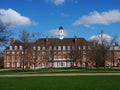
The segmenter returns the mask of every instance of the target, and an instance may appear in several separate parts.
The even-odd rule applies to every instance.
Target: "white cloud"
[[[107,12],[104,12],[100,13],[96,11],[92,12],[87,16],[83,16],[81,17],[72,24],[74,25],[80,25],[89,26],[93,24],[100,24],[107,25],[113,23],[120,22],[120,10],[111,10]]]
[[[49,30],[50,36],[54,37],[58,37],[58,34],[59,30],[57,29],[51,29],[53,30]],[[67,30],[64,30],[64,35],[65,37],[69,35],[68,34]]]
[[[64,3],[66,1],[64,0],[47,0],[45,1],[50,2],[56,5],[60,5]]]
[[[33,22],[27,17],[21,15],[21,14],[10,8],[8,10],[2,9],[0,9],[0,19],[3,24],[8,24],[13,27],[22,26],[31,25],[36,23],[34,22]]]
[[[103,40],[105,42],[103,43],[110,42],[113,40],[113,39],[114,38],[107,34],[97,34],[99,35],[94,35],[90,37],[90,41],[97,41],[98,43],[102,43]]]

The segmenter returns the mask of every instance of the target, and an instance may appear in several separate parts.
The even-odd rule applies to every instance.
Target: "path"
[[[38,76],[107,76],[105,75],[109,76],[113,76],[112,75],[116,76],[120,76],[120,73],[65,73],[63,74],[23,74],[9,75],[0,75],[0,77],[31,77],[35,76],[33,77]]]

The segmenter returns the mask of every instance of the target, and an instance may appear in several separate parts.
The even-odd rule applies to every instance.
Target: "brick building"
[[[24,44],[18,40],[14,40],[14,38],[11,38],[10,41],[10,46],[6,48],[5,52],[4,53],[4,68],[22,68],[24,61],[24,66],[27,67],[34,68],[34,65],[37,68],[43,68],[56,67],[54,68],[62,67],[66,67],[79,66],[83,64],[80,64],[80,60],[84,62],[86,58],[85,55],[85,49],[87,48],[87,44],[88,42],[83,38],[77,38],[76,36],[73,38],[64,38],[64,32],[62,27],[60,27],[59,30],[59,38],[51,38],[45,37],[47,38],[41,38],[36,41],[37,42],[31,43],[32,42]],[[27,47],[25,50],[24,45],[27,45]],[[75,54],[79,56],[76,59]],[[75,53],[78,52],[77,54]]]
[[[89,60],[87,58],[86,56],[87,50],[90,50],[89,42],[87,41],[83,38],[77,38],[76,36],[73,38],[64,38],[64,32],[62,27],[59,28],[59,34],[58,32],[59,38],[48,38],[46,35],[46,38],[41,38],[35,41],[36,42],[22,43],[22,42],[18,40],[14,40],[14,38],[11,38],[10,41],[10,46],[6,48],[6,49],[4,52],[4,68],[23,68],[23,66],[26,68],[36,69],[43,68],[48,68],[52,67],[53,68],[70,67],[85,67],[85,62]],[[113,56],[113,60],[107,60],[107,64],[105,65],[110,65],[115,66],[119,65],[120,57],[120,47],[116,42],[116,45],[110,48],[110,52],[114,54],[111,54],[115,56]],[[91,65],[93,64],[89,64],[89,66]]]

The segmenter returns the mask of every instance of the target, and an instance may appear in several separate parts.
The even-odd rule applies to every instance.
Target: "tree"
[[[51,68],[55,67],[54,66],[54,58],[56,50],[55,52],[55,45],[54,47],[55,43],[54,41],[54,44],[51,46],[49,50],[50,54],[49,56],[51,57],[49,59],[51,63]]]
[[[3,68],[4,66],[4,55],[2,51],[0,53],[0,68]]]
[[[69,55],[71,62],[71,67],[75,66],[78,67],[80,63],[80,67],[81,66],[83,65],[82,60],[84,56],[84,54],[86,51],[87,47],[87,43],[88,43],[85,39],[81,38],[77,38],[77,36],[75,36],[74,40],[74,44],[72,45],[70,50]]]
[[[24,68],[26,60],[31,59],[32,59],[32,63],[34,64],[34,71],[36,69],[36,65],[38,57],[37,53],[38,55],[38,52],[36,48],[35,46],[38,44],[35,43],[37,39],[41,37],[42,34],[37,32],[33,33],[30,33],[26,30],[21,30],[20,35],[20,39],[23,45],[23,58],[22,63],[23,69],[24,71]],[[28,56],[28,52],[30,56],[29,58]],[[30,57],[33,56],[33,58]],[[34,52],[34,57],[33,55]],[[34,46],[35,48],[33,48]]]
[[[22,60],[22,68],[24,71],[25,61],[25,55],[28,48],[28,44],[30,37],[30,33],[25,30],[22,30],[20,33],[20,39],[23,45],[22,44],[23,48],[22,55],[23,53],[22,57],[23,55]]]
[[[114,37],[111,38],[111,36],[110,38],[108,34],[105,34],[101,31],[95,38],[94,37],[92,41],[91,39],[91,43],[90,48],[92,48],[88,51],[87,56],[90,60],[92,60],[96,62],[96,67],[105,67],[106,65],[106,59],[107,59],[109,55],[108,56],[110,49],[110,48],[115,41],[116,38]]]
[[[2,49],[2,47],[7,45],[9,41],[9,36],[10,38],[11,34],[10,30],[8,30],[10,25],[6,24],[3,24],[0,20],[0,49]]]

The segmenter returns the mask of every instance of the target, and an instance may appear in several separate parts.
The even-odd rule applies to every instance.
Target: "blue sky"
[[[17,40],[19,37],[20,30],[22,30],[24,29],[32,33],[33,32],[38,32],[43,33],[43,37],[45,37],[47,34],[50,38],[51,37],[56,35],[56,31],[58,30],[59,26],[63,26],[63,27],[65,30],[65,37],[74,37],[74,35],[77,35],[78,37],[82,37],[88,40],[93,36],[99,33],[101,30],[105,32],[105,33],[109,33],[112,36],[117,35],[119,39],[120,37],[120,0],[0,0],[0,18],[3,22],[4,23],[9,23],[11,26],[10,30],[11,29],[14,33],[13,38],[14,36]]]

